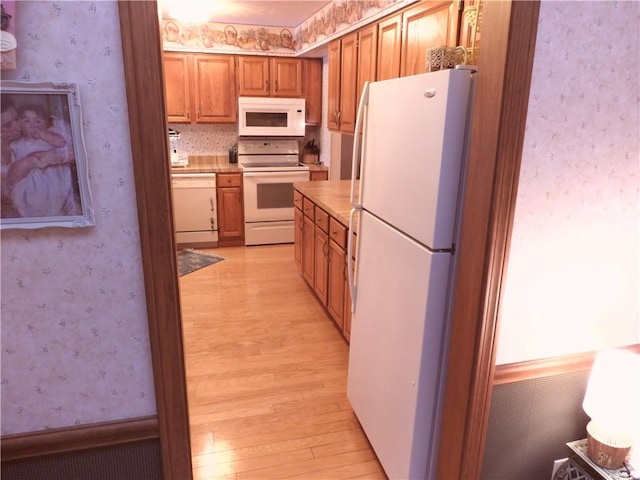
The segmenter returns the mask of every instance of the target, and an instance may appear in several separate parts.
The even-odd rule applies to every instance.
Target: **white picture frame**
[[[52,227],[64,227],[71,228],[96,226],[89,181],[89,171],[83,133],[81,104],[77,85],[72,83],[32,83],[12,81],[1,81],[0,87],[2,114],[2,206],[0,213],[0,230],[11,229],[34,229]]]

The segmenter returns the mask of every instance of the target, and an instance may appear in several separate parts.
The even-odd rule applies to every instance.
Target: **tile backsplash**
[[[234,124],[215,124],[203,125],[181,124],[169,124],[169,128],[173,129],[180,133],[180,137],[178,145],[181,153],[194,156],[203,155],[224,155],[228,153],[228,149],[237,142],[237,126]]]
[[[198,125],[177,123],[175,124],[168,124],[170,128],[180,133],[180,137],[178,145],[179,153],[185,154],[191,156],[216,155],[227,155],[229,148],[237,142],[238,138],[236,124],[216,124]],[[302,141],[300,148],[310,140],[315,139],[317,144],[320,144],[320,127],[306,127],[306,135]]]

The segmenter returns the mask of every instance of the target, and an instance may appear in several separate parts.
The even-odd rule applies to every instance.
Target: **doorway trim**
[[[513,218],[539,7],[539,1],[504,1],[484,2],[482,42],[479,65],[484,81],[478,81],[475,118],[470,147],[470,167],[464,202],[462,237],[458,250],[461,259],[456,282],[457,295],[455,300],[444,416],[438,461],[440,478],[478,478],[480,474],[491,393],[497,323],[497,308]],[[119,8],[141,244],[163,471],[165,479],[192,478],[185,370],[171,202],[171,193],[160,32],[157,3],[119,0]]]
[[[456,272],[447,377],[438,460],[438,478],[481,478],[495,363],[495,347],[498,335],[498,309],[503,278],[505,274],[516,201],[540,5],[539,1],[502,1],[482,2],[482,36],[478,67],[479,71],[472,123],[467,176],[463,200],[463,214]]]
[[[156,1],[122,1],[118,1],[127,97],[140,238],[158,421],[162,470],[165,479],[192,479],[192,472],[187,395],[176,252],[172,214],[167,119],[166,115],[158,7]]]

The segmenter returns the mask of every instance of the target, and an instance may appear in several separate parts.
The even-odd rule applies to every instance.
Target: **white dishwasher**
[[[216,195],[216,173],[179,173],[172,175],[173,202],[174,216],[174,224],[176,231],[176,242],[180,245],[188,244],[192,246],[217,244],[218,238],[218,229]]]

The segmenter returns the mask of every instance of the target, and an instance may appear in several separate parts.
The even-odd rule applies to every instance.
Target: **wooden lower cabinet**
[[[302,274],[304,279],[313,287],[314,277],[314,247],[315,227],[313,219],[306,214],[303,217],[302,244]]]
[[[302,251],[303,239],[304,217],[301,209],[295,205],[294,212],[294,258],[296,263],[301,270],[302,268]]]
[[[313,287],[316,294],[324,306],[327,306],[328,268],[329,242],[328,230],[329,228],[329,215],[323,210],[315,205],[315,220],[314,253],[314,277]]]
[[[309,285],[347,340],[349,340],[351,323],[350,306],[350,299],[347,269],[347,236],[348,228],[311,201],[295,190],[294,195],[296,229],[294,251],[295,260],[305,280]]]
[[[229,246],[244,245],[244,214],[242,180],[242,174],[228,173],[216,175],[216,195],[218,212],[219,246]]]
[[[329,243],[328,266],[328,286],[327,309],[339,328],[343,331],[344,321],[345,290],[346,258],[347,258],[345,250],[332,239]]]
[[[328,180],[328,170],[320,170],[316,171],[310,171],[310,181],[321,181]]]

